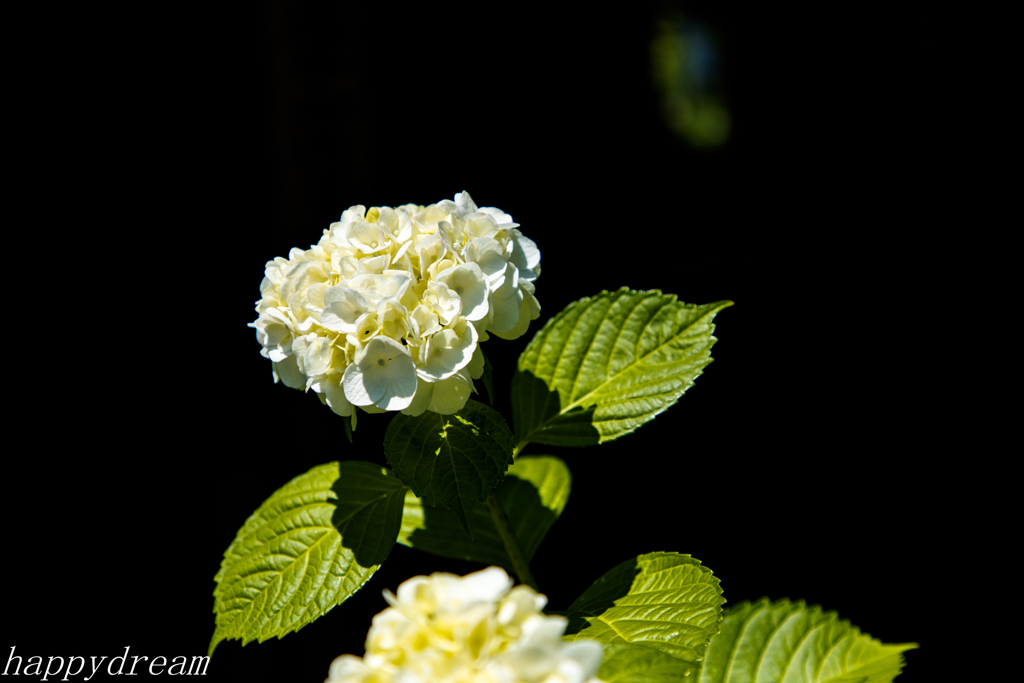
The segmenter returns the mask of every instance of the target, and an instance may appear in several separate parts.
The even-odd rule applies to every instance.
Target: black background
[[[885,642],[919,642],[900,681],[930,680],[941,653],[933,589],[950,550],[939,542],[950,517],[935,479],[937,421],[920,406],[929,398],[911,298],[922,290],[913,251],[917,230],[899,204],[879,208],[900,186],[899,169],[916,133],[904,105],[915,97],[906,26],[846,15],[636,2],[617,10],[469,11],[270,2],[242,10],[94,15],[35,24],[41,38],[28,62],[47,77],[27,77],[25,119],[40,118],[23,141],[47,151],[25,173],[51,169],[48,234],[71,247],[43,261],[71,291],[47,314],[45,352],[30,364],[40,396],[15,416],[45,446],[19,449],[23,469],[8,481],[5,576],[15,600],[3,646],[22,655],[191,655],[204,654],[213,631],[212,578],[236,530],[272,491],[312,466],[340,458],[383,462],[384,416],[364,416],[350,446],[338,418],[314,398],[275,384],[249,327],[265,261],[311,243],[350,205],[430,204],[467,189],[479,205],[503,208],[542,249],[541,318],[521,340],[488,342],[500,408],[510,421],[507,396],[514,361],[542,322],[575,299],[622,286],[675,293],[686,302],[736,301],[717,317],[715,360],[677,406],[622,440],[584,451],[531,446],[526,453],[562,456],[574,474],[573,496],[533,560],[534,575],[555,609],[563,609],[592,581],[623,560],[656,549],[690,553],[720,576],[729,604],[766,595],[818,603]],[[385,606],[379,592],[417,574],[479,568],[397,547],[378,573],[349,601],[298,633],[261,644],[220,643],[208,673],[217,680],[321,680],[335,655],[360,652],[370,618]],[[655,21],[675,8],[710,27],[722,46],[722,88],[734,120],[730,141],[717,151],[693,150],[663,125],[650,76],[649,46]]]

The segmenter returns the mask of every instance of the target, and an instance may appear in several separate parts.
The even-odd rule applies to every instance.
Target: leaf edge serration
[[[354,551],[343,543],[341,533],[334,523],[337,495],[334,487],[343,474],[342,469],[365,470],[364,474],[387,475],[385,468],[366,461],[335,461],[314,467],[275,490],[247,519],[225,552],[215,579],[213,612],[217,621],[208,650],[209,657],[223,640],[242,640],[242,647],[255,640],[261,643],[275,636],[279,639],[292,632],[297,632],[358,592],[381,566],[379,562],[366,567],[357,562]],[[240,622],[222,620],[222,615],[235,610],[225,608],[225,603],[238,598],[239,591],[229,593],[224,581],[235,571],[245,571],[243,561],[253,562],[260,557],[251,551],[267,544],[256,537],[267,525],[285,517],[283,513],[269,514],[275,504],[310,492],[319,499],[293,506],[318,522],[291,529],[325,529],[325,533],[316,543],[326,539],[333,548],[329,558],[320,560],[326,567],[324,576],[311,576],[316,588],[301,607],[300,616],[283,629],[274,629],[273,624],[280,622],[284,607],[295,609],[290,597],[269,615],[264,615],[264,624],[255,631],[247,624],[252,618],[251,614]],[[385,498],[396,497],[397,509],[384,508],[377,522],[394,528],[396,538],[400,524],[404,487],[396,478],[394,491],[383,494]],[[296,585],[281,589],[299,595],[309,574],[308,558],[302,558],[306,563]],[[338,567],[338,557],[347,554],[352,556],[344,566]],[[363,509],[376,509],[374,502],[363,505]],[[272,535],[271,543],[287,533]],[[334,568],[342,569],[341,575],[331,573]],[[290,567],[273,572],[280,576]],[[264,585],[256,593],[261,594],[268,587]],[[396,539],[390,539],[389,552]],[[347,529],[350,522],[346,521],[341,526]],[[328,587],[329,583],[337,584],[335,588]],[[271,594],[266,600],[279,597]],[[249,551],[241,550],[250,545]],[[247,607],[241,609],[243,616]]]
[[[636,290],[624,286],[612,292],[608,290],[573,301],[547,321],[531,340],[518,359],[513,384],[513,428],[520,443],[533,442],[556,446],[579,446],[609,442],[631,433],[675,404],[713,360],[711,350],[716,342],[714,317],[735,303],[729,299],[703,304],[688,304],[658,289]],[[675,365],[695,367],[665,376],[651,371],[645,377],[678,384],[665,392],[600,401],[600,392],[595,389],[584,395],[597,394],[593,401],[571,400],[577,384],[610,312],[624,297],[628,297],[636,302],[617,329],[615,341],[608,350],[608,363],[601,384],[607,390],[641,366],[646,358],[666,348],[670,342],[696,326],[707,325],[706,338],[700,334],[695,340],[704,344],[693,358],[683,358]],[[705,309],[670,339],[661,341],[656,348],[631,362],[627,368],[608,374],[612,358],[620,351],[619,342],[632,314],[652,297],[658,302],[657,308],[636,334],[637,350],[652,323],[667,309],[676,315],[681,311]],[[557,378],[566,347],[589,338],[586,333],[575,339],[580,322],[591,308],[605,299],[609,305],[598,321],[591,323],[589,339],[573,378],[569,397],[564,396],[566,378]],[[536,412],[536,395],[529,395],[527,374],[548,387],[539,416]],[[638,405],[655,404],[655,408],[621,416],[613,414],[614,407],[626,405],[631,401]],[[557,353],[559,358],[551,369],[539,370],[543,356]],[[551,337],[563,323],[572,326],[560,341],[552,342]],[[551,395],[557,395],[558,412],[545,416]],[[615,422],[625,423],[621,429],[610,430],[606,427]]]

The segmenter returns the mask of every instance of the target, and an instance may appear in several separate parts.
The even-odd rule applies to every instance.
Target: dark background
[[[924,411],[924,363],[910,299],[923,288],[913,266],[917,231],[901,202],[882,206],[906,184],[899,171],[918,133],[909,114],[917,56],[902,46],[908,30],[898,19],[642,1],[617,10],[471,11],[268,2],[237,11],[88,15],[85,33],[70,16],[31,54],[58,79],[34,90],[48,141],[70,128],[68,151],[47,143],[44,164],[60,167],[62,219],[46,229],[75,247],[52,266],[78,285],[71,305],[91,332],[72,343],[57,322],[50,348],[88,360],[87,372],[52,371],[39,405],[22,413],[47,447],[23,456],[27,468],[8,482],[8,518],[28,521],[28,531],[9,537],[5,579],[16,586],[5,646],[22,655],[187,655],[204,654],[213,630],[212,578],[238,527],[276,488],[317,464],[343,458],[385,462],[380,446],[387,417],[365,415],[350,446],[338,418],[313,397],[274,384],[249,323],[266,260],[309,245],[350,205],[430,204],[467,189],[479,205],[503,208],[542,249],[541,319],[518,341],[489,340],[499,407],[511,422],[507,396],[515,360],[539,325],[577,298],[622,286],[664,290],[687,302],[736,301],[717,317],[715,360],[676,407],[618,442],[579,451],[531,445],[526,453],[562,456],[574,474],[573,496],[533,560],[534,575],[555,609],[563,609],[590,583],[622,560],[657,549],[690,553],[720,576],[729,604],[766,595],[818,603],[885,642],[919,642],[900,681],[933,680],[943,622],[934,617],[934,582],[949,548],[938,544],[949,519],[935,475],[937,418]],[[360,650],[371,616],[385,607],[379,592],[417,574],[479,568],[397,547],[363,591],[304,630],[264,644],[221,643],[208,669],[216,680],[322,680],[333,657]],[[650,75],[649,47],[657,20],[675,15],[702,24],[719,43],[721,62],[716,89],[733,115],[729,142],[716,150],[694,149],[665,126]],[[37,478],[55,479],[39,504]],[[76,35],[75,48],[58,47],[56,35]]]

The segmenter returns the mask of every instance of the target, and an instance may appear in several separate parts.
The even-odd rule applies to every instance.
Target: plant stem
[[[508,518],[497,497],[495,489],[491,489],[485,504],[502,541],[507,555],[511,560],[513,568],[521,583],[528,585],[535,590],[539,590],[535,580],[530,571],[528,562],[511,528]]]

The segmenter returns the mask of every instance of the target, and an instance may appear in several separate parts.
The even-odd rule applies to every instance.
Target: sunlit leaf
[[[643,555],[620,564],[599,579],[569,606],[566,615],[570,620],[565,639],[591,638],[605,644],[632,643],[653,649],[689,664],[694,664],[703,659],[709,641],[718,631],[724,601],[718,579],[697,560],[687,555],[660,552]]]
[[[733,304],[728,300],[705,305],[684,304],[658,290],[634,291],[624,288],[575,301],[550,320],[535,336],[521,356],[512,383],[512,402],[515,434],[518,442],[535,442],[563,446],[582,446],[609,441],[631,432],[675,403],[711,361],[710,350],[715,341],[713,319],[720,310]]]
[[[216,627],[209,650],[210,654],[221,640],[241,639],[243,645],[298,630],[350,597],[368,580],[388,554],[398,534],[406,487],[385,469],[367,462],[351,461],[318,466],[288,483],[266,500],[247,521],[227,550],[216,577],[215,602]]]
[[[604,683],[677,683],[693,670],[693,665],[655,649],[639,644],[622,643],[605,646],[604,658],[598,672],[598,678]]]
[[[742,602],[726,611],[719,634],[712,639],[700,672],[698,683],[888,683],[899,674],[904,663],[902,652],[917,647],[914,643],[885,645],[865,634],[833,612],[823,612],[820,607],[786,600],[771,602],[764,598],[755,603]]]

